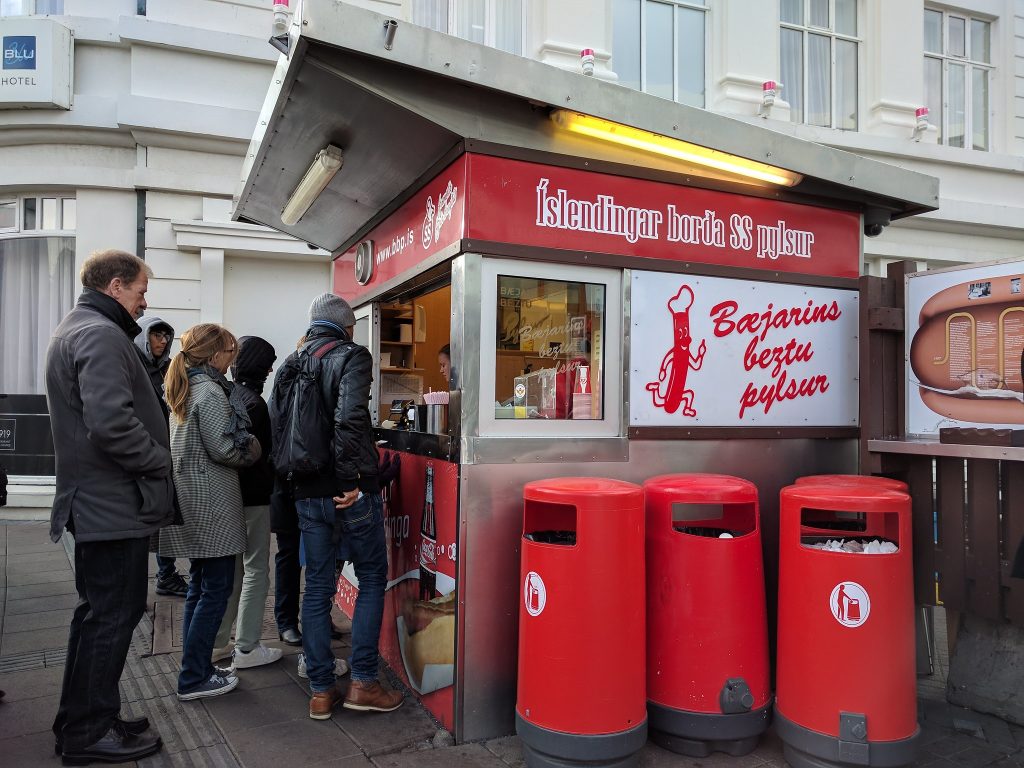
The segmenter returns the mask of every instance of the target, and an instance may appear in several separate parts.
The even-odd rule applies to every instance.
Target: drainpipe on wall
[[[146,210],[146,190],[136,190],[137,200],[137,235],[136,254],[141,258],[145,259],[145,246]],[[143,4],[144,0],[140,0]]]

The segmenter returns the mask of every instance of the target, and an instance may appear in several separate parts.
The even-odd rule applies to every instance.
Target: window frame
[[[648,5],[653,2],[671,7],[673,16],[672,31],[673,38],[672,49],[672,102],[680,103],[679,63],[679,47],[676,37],[678,29],[677,13],[682,9],[703,12],[703,58],[702,103],[698,105],[687,105],[707,109],[709,86],[709,75],[708,56],[711,40],[709,19],[710,11],[709,0],[637,0],[639,7],[639,79],[641,92],[648,93],[647,38],[647,19]]]
[[[47,192],[43,191],[26,193],[0,195],[0,203],[6,203],[15,202],[15,224],[13,228],[0,228],[0,238],[6,239],[14,237],[71,236],[75,236],[77,229],[77,197],[76,193],[60,192]],[[26,229],[24,223],[24,206],[27,199],[35,199],[37,203],[37,217],[42,217],[42,199],[55,199],[57,204],[57,214],[59,221],[59,226],[55,229],[48,229],[41,226],[31,229]],[[65,200],[74,200],[76,204],[75,222],[76,226],[69,228],[64,225],[64,204]]]
[[[863,69],[862,54],[864,39],[862,34],[864,10],[862,0],[856,0],[856,19],[857,31],[855,35],[836,32],[836,0],[829,0],[829,28],[811,25],[811,0],[800,0],[803,4],[804,24],[782,21],[780,5],[779,28],[780,32],[778,47],[780,59],[780,77],[781,81],[782,42],[781,29],[787,29],[801,33],[801,70],[802,114],[799,120],[793,119],[791,106],[790,122],[815,127],[855,132],[860,130],[862,110],[862,95]],[[808,39],[811,34],[827,37],[830,43],[829,72],[829,125],[825,126],[809,123],[807,119],[807,87],[810,72]],[[856,111],[854,125],[851,129],[839,126],[837,91],[837,39],[857,44],[855,93]],[[787,87],[788,83],[782,82],[783,89]],[[783,98],[787,95],[784,89]]]
[[[478,419],[478,433],[481,438],[502,437],[528,437],[551,438],[580,437],[623,437],[624,398],[622,341],[623,327],[623,273],[621,269],[524,261],[483,256],[481,267],[481,322]],[[602,391],[603,401],[603,419],[499,419],[495,417],[494,406],[497,353],[493,332],[497,322],[497,288],[499,276],[534,278],[581,283],[603,284],[605,288],[605,314]]]
[[[942,52],[923,51],[924,58],[939,61],[941,77],[940,88],[941,115],[936,123],[932,114],[928,117],[939,129],[938,144],[952,148],[974,151],[992,151],[994,118],[993,77],[996,70],[994,50],[997,43],[993,30],[996,19],[961,9],[955,10],[925,5],[924,12],[939,13],[941,20],[940,36]],[[963,66],[965,71],[964,82],[964,147],[949,144],[949,120],[950,116],[949,73],[951,64]],[[975,70],[985,71],[988,86],[987,119],[984,148],[976,149],[973,142],[973,74]],[[975,20],[989,25],[989,62],[972,58],[971,43],[971,25]],[[952,17],[965,23],[964,42],[965,55],[961,56],[950,53],[950,28],[949,21]],[[927,81],[923,84],[927,90]]]
[[[484,0],[485,6],[484,40],[482,44],[503,51],[496,45],[497,7],[502,0]],[[459,28],[458,21],[459,17],[458,0],[421,0],[425,3],[444,3],[446,7],[447,29],[430,28],[461,39],[469,40],[457,33]],[[514,55],[524,56],[527,42],[529,0],[521,0],[520,38],[521,43],[519,52],[510,52]]]
[[[60,10],[56,12],[45,11],[39,12],[37,0],[15,0],[19,3],[20,9],[14,13],[4,12],[0,6],[0,18],[11,18],[31,16],[53,16],[64,15],[63,1]],[[32,10],[25,10],[29,5]]]

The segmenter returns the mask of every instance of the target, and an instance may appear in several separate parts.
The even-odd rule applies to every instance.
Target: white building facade
[[[0,78],[0,395],[40,396],[43,354],[50,331],[78,294],[77,268],[93,249],[116,247],[143,254],[154,270],[149,307],[181,332],[198,321],[222,322],[239,335],[256,334],[271,340],[282,359],[302,332],[309,299],[329,286],[329,255],[267,229],[230,223],[231,196],[240,186],[241,167],[278,54],[270,44],[273,0],[0,0],[0,30],[5,48]],[[400,21],[420,24],[568,69],[580,70],[582,48],[594,51],[594,76],[939,177],[942,185],[939,211],[892,224],[864,243],[866,273],[881,274],[891,260],[908,259],[929,267],[1024,256],[1024,0],[960,0],[954,4],[905,0],[367,0],[355,3]],[[20,458],[16,474],[48,474],[44,461]],[[0,438],[0,461],[35,455],[26,447],[11,450]],[[0,436],[13,408],[0,397]],[[776,83],[774,101],[765,97],[765,83]]]

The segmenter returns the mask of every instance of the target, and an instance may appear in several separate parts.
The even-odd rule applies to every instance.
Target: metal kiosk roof
[[[865,214],[866,223],[878,223],[935,209],[939,203],[937,179],[775,132],[764,127],[673,102],[402,22],[398,23],[390,50],[386,46],[384,16],[332,0],[303,0],[291,29],[290,54],[278,63],[244,167],[244,184],[235,211],[235,219],[266,225],[337,254],[348,248],[455,158],[467,151],[780,199],[856,210]],[[802,174],[803,180],[791,187],[752,184],[702,167],[559,130],[549,117],[554,109],[567,109]],[[283,223],[282,210],[319,151],[330,145],[342,148],[344,165],[294,225]]]

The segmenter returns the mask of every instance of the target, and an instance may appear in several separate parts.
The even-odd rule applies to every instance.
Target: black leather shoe
[[[64,750],[62,754],[62,765],[86,765],[92,762],[119,763],[135,761],[156,753],[162,748],[162,741],[160,737],[152,734],[140,735],[128,734],[121,728],[115,725],[102,737],[88,747]]]
[[[292,646],[300,646],[302,643],[302,637],[298,630],[293,628],[289,628],[279,633],[279,639],[286,644]]]
[[[122,718],[120,715],[115,718],[115,727],[118,727],[127,734],[132,735],[140,735],[150,728],[150,722],[147,717],[131,718]],[[62,740],[58,737],[55,741],[54,755],[59,756],[62,754],[63,748]]]

